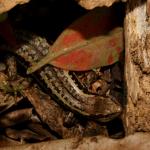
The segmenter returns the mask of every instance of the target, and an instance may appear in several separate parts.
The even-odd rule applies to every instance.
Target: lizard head
[[[107,122],[113,119],[119,115],[120,115],[122,111],[122,107],[120,103],[116,100],[110,97],[97,97],[92,109],[94,110],[94,114],[96,119],[97,120],[101,122]]]

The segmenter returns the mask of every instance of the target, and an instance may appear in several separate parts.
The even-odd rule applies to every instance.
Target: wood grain
[[[129,134],[133,133],[137,131],[150,131],[150,114],[149,116],[150,110],[150,30],[148,21],[148,17],[146,11],[146,1],[138,0],[140,1],[130,0],[128,2],[126,15],[125,20],[125,42],[126,50],[125,48],[126,53],[125,60],[125,78],[126,82],[125,82],[127,98],[126,111],[124,115],[126,133]]]

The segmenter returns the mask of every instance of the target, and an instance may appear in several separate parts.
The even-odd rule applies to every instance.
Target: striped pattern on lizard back
[[[83,93],[74,82],[68,73],[68,71],[65,71],[61,69],[59,69],[48,64],[39,70],[39,74],[46,84],[48,88],[50,88],[53,94],[54,94],[58,97],[58,101],[60,101],[69,108],[73,111],[81,114],[87,116],[91,116],[95,117],[99,120],[102,121],[106,119],[106,120],[110,120],[120,113],[121,112],[121,108],[120,104],[116,101],[112,100],[112,98],[110,97],[104,97],[95,95],[91,95]],[[48,54],[50,47],[50,46],[44,38],[30,34],[31,35],[25,34],[24,33],[17,37],[24,43],[16,52],[19,55],[25,59],[31,65],[40,60]],[[110,118],[108,117],[111,116]]]

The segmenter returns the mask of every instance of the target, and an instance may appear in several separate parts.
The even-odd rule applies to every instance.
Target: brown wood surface
[[[131,135],[123,139],[116,140],[112,139],[109,139],[105,137],[100,136],[87,138],[82,138],[84,139],[78,138],[80,139],[76,138],[62,140],[58,140],[46,142],[44,142],[36,144],[27,144],[20,146],[15,146],[0,148],[0,150],[148,150],[150,146],[150,134],[146,133],[137,133],[133,135]]]
[[[150,76],[150,26],[148,22],[149,19],[148,19],[146,11],[146,1],[140,0],[129,0],[127,6],[127,10],[125,20],[125,54],[126,52],[125,59],[125,82],[127,98],[126,111],[124,115],[124,122],[126,130],[126,133],[129,134],[133,133],[137,131],[150,131]]]

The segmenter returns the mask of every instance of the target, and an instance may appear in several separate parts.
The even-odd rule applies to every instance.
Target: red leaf
[[[120,53],[123,49],[123,29],[121,28],[115,28],[116,26],[116,22],[114,19],[113,21],[114,15],[109,8],[98,8],[91,11],[77,20],[66,29],[62,33],[57,39],[54,44],[51,48],[49,55],[42,60],[34,66],[28,69],[29,72],[32,72],[36,70],[45,64],[48,63],[61,68],[69,70],[77,70],[75,71],[87,70],[92,69],[97,67],[109,65],[117,61],[118,61]]]

